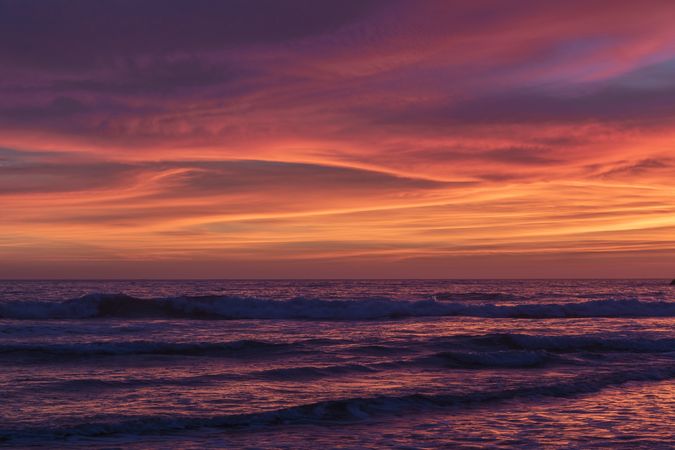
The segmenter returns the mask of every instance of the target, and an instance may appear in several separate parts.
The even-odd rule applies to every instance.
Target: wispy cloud
[[[523,276],[558,257],[561,268],[574,259],[587,272],[584,257],[629,263],[651,254],[669,270],[675,269],[664,253],[672,249],[675,205],[672,185],[675,129],[675,5],[661,1],[632,2],[600,0],[561,2],[331,1],[289,0],[173,1],[0,0],[0,204],[0,253],[19,268],[38,260],[66,261],[70,271],[98,260],[102,271],[174,269],[188,260],[202,268],[264,267],[282,274],[330,276],[362,263],[368,273],[419,276],[446,264],[448,276],[479,258],[495,270],[506,261]]]

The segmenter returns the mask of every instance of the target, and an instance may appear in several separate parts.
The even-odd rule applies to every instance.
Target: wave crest
[[[472,304],[431,300],[410,301],[378,298],[358,300],[328,300],[305,298],[278,300],[229,296],[177,297],[151,299],[137,298],[122,294],[92,294],[61,302],[29,301],[17,301],[0,303],[0,318],[22,320],[111,318],[232,319],[369,320],[405,318],[410,317],[466,316],[496,318],[569,318],[592,317],[675,317],[675,302],[648,302],[636,300],[596,300],[576,303],[503,305],[493,304]]]

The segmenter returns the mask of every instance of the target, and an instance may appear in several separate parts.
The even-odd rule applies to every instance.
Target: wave
[[[270,369],[250,374],[256,378],[261,378],[273,380],[293,380],[291,381],[316,379],[355,373],[370,373],[377,372],[378,368],[374,365],[352,364],[341,364],[343,365],[321,366],[310,366]]]
[[[35,354],[40,355],[69,356],[73,357],[82,356],[127,355],[173,355],[190,356],[213,355],[236,356],[240,357],[292,350],[300,351],[300,347],[304,346],[303,342],[287,343],[276,343],[252,340],[241,340],[222,343],[202,342],[194,342],[180,343],[143,341],[111,342],[32,344],[0,344],[0,354],[28,355]]]
[[[412,367],[428,366],[442,368],[480,369],[491,368],[522,368],[539,367],[551,362],[565,363],[570,362],[550,353],[543,351],[512,351],[453,351],[439,352],[434,354],[370,364],[343,364],[328,366],[308,366],[272,369],[258,372],[254,372],[249,375],[255,378],[264,378],[274,380],[300,380],[324,378],[349,374],[362,373],[374,373],[385,370],[408,369]]]
[[[397,363],[383,363],[374,365],[354,364],[339,364],[327,366],[312,366],[286,367],[238,373],[234,372],[227,372],[186,377],[170,378],[142,378],[106,380],[91,378],[70,380],[44,383],[48,389],[67,390],[90,388],[94,389],[109,388],[123,388],[141,386],[150,386],[155,387],[161,385],[189,386],[204,385],[226,381],[266,380],[271,381],[303,381],[359,373],[374,373],[384,366],[388,367],[397,366]]]
[[[358,300],[328,300],[301,298],[282,300],[224,296],[192,297],[177,297],[150,299],[137,298],[122,294],[92,294],[61,302],[33,301],[0,302],[0,318],[21,320],[115,318],[192,319],[289,319],[312,320],[370,320],[414,317],[465,316],[496,318],[571,318],[594,317],[675,317],[675,302],[648,302],[636,300],[596,300],[576,303],[503,305],[491,304],[472,304],[431,300],[410,301],[378,298]]]
[[[305,381],[360,374],[373,374],[383,371],[421,367],[474,369],[499,368],[522,368],[539,367],[550,362],[563,363],[571,362],[546,352],[526,351],[466,352],[452,351],[406,359],[367,364],[351,363],[328,365],[284,367],[246,372],[225,372],[183,377],[160,377],[113,379],[87,378],[47,381],[40,384],[40,388],[52,391],[73,391],[111,389],[121,389],[141,387],[174,386],[196,386],[229,381],[242,381],[259,380],[288,382]],[[65,353],[60,349],[39,349],[38,352],[46,352],[60,356],[127,355],[131,353],[121,353],[116,349],[107,349],[102,352],[92,348],[80,353],[76,351]],[[229,354],[219,349],[214,353],[201,350],[197,354]],[[33,392],[36,388],[36,384],[32,383],[25,388]],[[171,352],[154,354],[176,354]]]
[[[411,342],[405,347],[360,346],[347,350],[351,353],[385,356],[408,354],[418,354],[411,358],[393,359],[379,364],[363,365],[353,364],[312,367],[297,367],[265,370],[258,374],[261,378],[288,377],[312,378],[335,375],[348,372],[364,372],[419,365],[440,365],[446,367],[495,367],[532,367],[555,362],[560,363],[571,362],[561,359],[561,354],[589,352],[600,353],[614,352],[664,354],[675,353],[675,338],[662,338],[658,339],[598,336],[540,335],[497,333],[484,335],[459,335],[419,342]],[[240,358],[265,356],[276,354],[305,354],[330,351],[322,347],[333,345],[333,341],[310,339],[290,342],[273,342],[253,340],[241,340],[226,342],[168,342],[146,341],[113,341],[70,343],[14,343],[0,344],[0,356],[48,356],[71,357],[157,355],[232,357]]]
[[[473,301],[479,301],[486,302],[491,301],[495,302],[502,301],[502,302],[509,301],[516,301],[525,299],[525,297],[519,295],[497,292],[482,292],[479,291],[475,292],[439,292],[432,295],[431,297],[436,300],[450,300]]]
[[[675,351],[675,338],[660,338],[656,339],[642,338],[613,337],[586,335],[582,336],[568,335],[557,336],[502,333],[497,333],[479,336],[465,336],[453,337],[446,340],[448,344],[453,344],[459,341],[473,346],[524,351],[571,352],[621,352],[644,353],[667,353]]]
[[[675,364],[642,369],[626,370],[612,373],[596,374],[592,377],[580,376],[567,381],[516,388],[459,394],[414,394],[395,396],[364,397],[322,401],[269,411],[201,417],[169,416],[148,416],[113,422],[88,423],[70,427],[56,428],[8,429],[0,431],[0,442],[43,439],[65,439],[75,437],[99,437],[119,435],[159,434],[206,428],[228,428],[257,427],[294,424],[331,424],[366,420],[374,416],[390,415],[423,409],[458,406],[469,403],[473,404],[541,396],[564,397],[597,392],[607,387],[637,381],[661,381],[675,378]]]
[[[426,361],[433,362],[440,362],[443,366],[459,368],[519,368],[538,367],[559,359],[547,352],[543,351],[497,351],[489,352],[467,351],[450,351],[446,352],[439,352],[425,359]]]

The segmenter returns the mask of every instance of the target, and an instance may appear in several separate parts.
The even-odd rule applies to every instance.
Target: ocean
[[[674,448],[675,436],[675,289],[664,280],[259,280],[135,281],[0,281],[0,446],[16,448],[196,449],[215,448],[406,448],[566,448]]]

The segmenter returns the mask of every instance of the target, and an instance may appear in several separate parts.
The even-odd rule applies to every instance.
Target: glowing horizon
[[[0,88],[3,100],[0,110],[0,278],[82,277],[385,278],[631,277],[670,278],[675,276],[675,26],[675,3],[662,1],[630,2],[590,1],[553,2],[335,1],[190,1],[109,2],[0,1]]]

